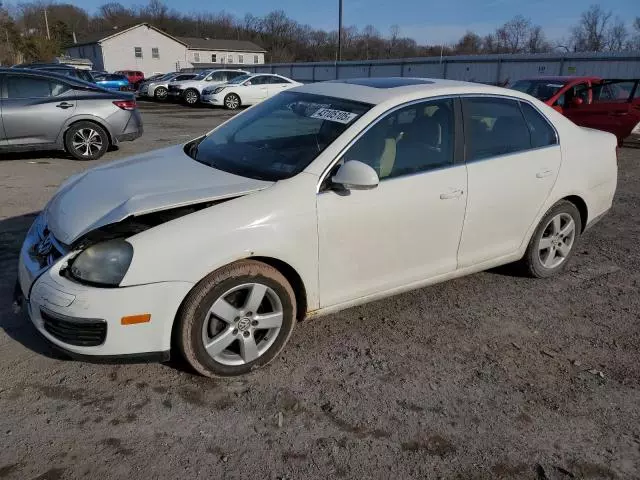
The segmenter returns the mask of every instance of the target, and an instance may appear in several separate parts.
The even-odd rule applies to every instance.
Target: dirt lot
[[[567,273],[550,281],[521,278],[504,269],[479,274],[300,324],[281,358],[266,369],[237,380],[213,382],[191,374],[181,364],[97,365],[60,359],[40,340],[23,314],[15,315],[10,308],[19,245],[32,219],[64,177],[100,162],[80,163],[59,156],[17,155],[0,160],[0,479],[226,478],[313,479],[317,478],[608,479],[640,478],[640,148],[629,146],[621,151],[619,188],[612,214],[585,236]],[[144,105],[145,136],[108,154],[101,162],[183,141],[214,126],[226,115],[222,112],[173,106]]]

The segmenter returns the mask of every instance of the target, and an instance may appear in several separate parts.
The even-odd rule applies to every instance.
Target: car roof
[[[534,77],[528,77],[519,80],[530,81],[547,81],[568,82],[578,80],[600,80],[600,77],[592,76],[538,76]]]
[[[43,69],[39,68],[38,69],[24,68],[8,68],[0,67],[0,73],[4,73],[6,74],[10,73],[17,74],[28,74],[32,76],[40,76],[49,78],[53,78],[63,80],[68,83],[74,83],[83,85],[87,83],[76,78],[58,74],[47,69]]]
[[[336,80],[326,82],[312,83],[297,87],[293,91],[347,99],[372,104],[378,104],[396,99],[401,100],[405,97],[409,98],[418,97],[431,97],[445,95],[478,94],[488,94],[508,96],[516,98],[524,98],[525,95],[513,90],[476,83],[441,79],[402,77],[384,77],[382,78],[359,78]]]

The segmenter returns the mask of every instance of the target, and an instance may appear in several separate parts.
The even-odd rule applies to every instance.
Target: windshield
[[[194,77],[192,78],[195,80],[201,80],[203,79],[211,73],[210,71],[206,71],[198,74]]]
[[[514,83],[511,88],[533,96],[543,101],[546,101],[550,99],[561,89],[566,85],[566,82],[540,79],[541,80],[521,80]]]
[[[239,84],[244,82],[252,77],[252,75],[242,75],[237,77],[236,77],[226,83],[230,84]]]
[[[373,105],[337,98],[293,92],[283,92],[235,117],[199,141],[188,144],[185,150],[192,158],[211,167],[241,176],[270,181],[275,181],[292,177],[303,170],[328,146]]]

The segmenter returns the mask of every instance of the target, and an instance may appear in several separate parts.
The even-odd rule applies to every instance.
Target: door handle
[[[464,191],[460,189],[456,189],[449,192],[440,194],[440,198],[441,200],[452,199],[456,199],[461,197],[464,193]]]
[[[540,171],[536,175],[536,177],[540,179],[543,178],[547,177],[553,174],[553,171],[548,169]]]
[[[614,116],[624,116],[628,115],[628,112],[612,112],[611,115]]]
[[[70,103],[64,102],[61,103],[55,106],[58,108],[65,109],[67,109],[73,107],[74,105]]]

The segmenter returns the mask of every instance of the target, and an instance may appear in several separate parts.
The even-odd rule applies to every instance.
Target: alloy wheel
[[[189,104],[194,104],[196,103],[198,99],[198,95],[195,92],[191,91],[187,91],[185,95],[185,101]]]
[[[160,87],[156,90],[155,94],[156,98],[162,100],[166,99],[168,95],[168,90],[162,87]]]
[[[225,104],[228,108],[233,110],[238,108],[239,106],[239,100],[237,96],[233,95],[228,95],[225,101]]]
[[[76,131],[72,140],[72,146],[82,157],[91,157],[100,152],[103,146],[103,142],[102,138],[98,132],[91,128],[83,128]]]
[[[540,262],[545,268],[552,269],[561,265],[569,255],[573,247],[576,236],[576,225],[572,216],[567,213],[560,213],[550,219],[543,232],[538,245],[538,253]]]
[[[221,364],[231,366],[245,365],[254,361],[267,352],[277,338],[283,323],[283,308],[281,300],[273,289],[261,283],[246,283],[232,288],[216,299],[208,312],[202,327],[202,340],[205,350],[212,359]]]

